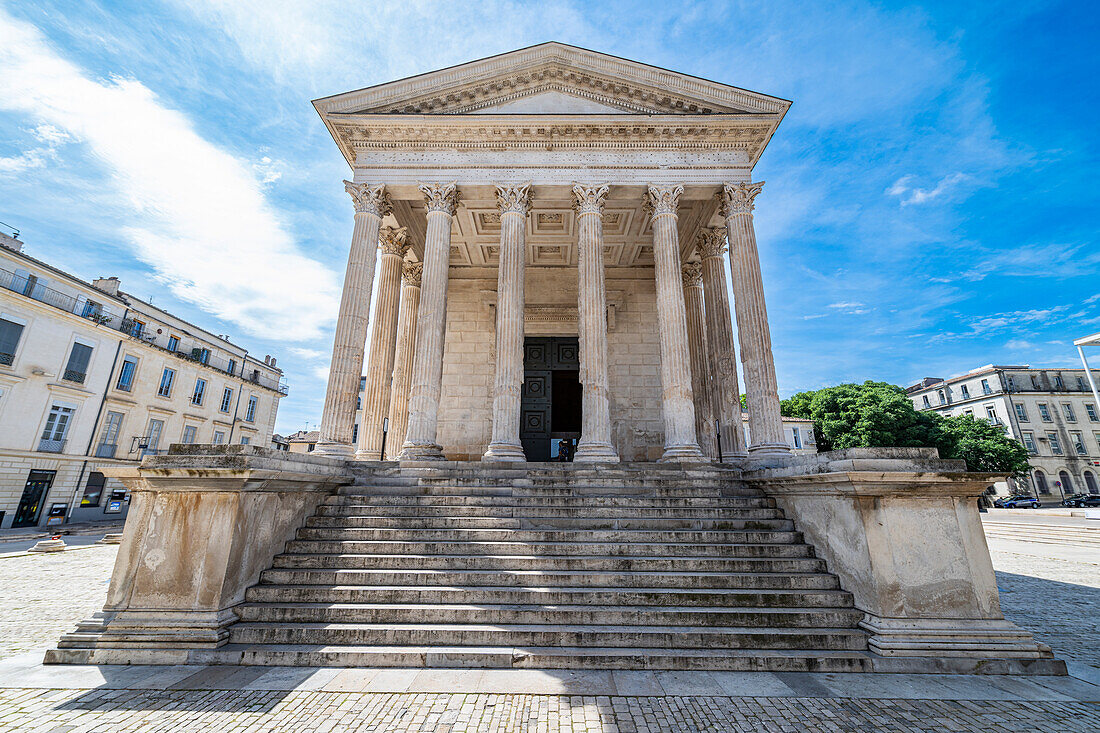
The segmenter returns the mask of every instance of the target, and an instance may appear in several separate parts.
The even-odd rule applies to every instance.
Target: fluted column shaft
[[[722,459],[728,461],[746,456],[739,384],[736,365],[736,353],[730,305],[726,282],[726,271],[723,256],[726,249],[726,233],[724,229],[705,229],[700,235],[697,247],[702,259],[702,286],[705,302],[706,323],[712,414],[717,421],[720,434]]]
[[[357,399],[369,321],[370,301],[375,265],[375,254],[382,218],[391,210],[390,201],[383,185],[372,186],[345,181],[345,189],[351,196],[356,209],[353,232],[335,335],[319,438],[316,450],[318,454],[350,458],[353,451],[352,440]]]
[[[363,415],[359,430],[356,460],[382,460],[383,422],[389,414],[393,367],[395,355],[398,313],[403,259],[409,247],[406,228],[383,227],[380,231],[380,261],[374,313],[374,326],[371,337],[364,393]]]
[[[651,187],[647,190],[646,207],[651,217],[657,298],[657,311],[661,358],[662,403],[665,428],[665,449],[660,461],[702,460],[703,456],[695,435],[695,421],[686,317],[682,288],[677,223],[677,205],[684,186]]]
[[[618,462],[619,458],[612,443],[609,405],[606,294],[603,254],[602,217],[604,203],[609,187],[573,185],[574,207],[577,213],[578,243],[578,300],[579,380],[582,385],[582,417],[581,436],[574,457],[574,462]]]
[[[725,185],[721,197],[727,231],[737,323],[746,388],[751,445],[747,448],[750,454],[790,454],[790,448],[786,442],[782,424],[769,328],[753,221],[754,200],[764,182]]]
[[[520,439],[521,392],[524,376],[524,316],[525,302],[524,273],[526,253],[525,236],[527,214],[529,207],[529,184],[511,187],[496,187],[501,220],[496,315],[496,370],[494,386],[492,439],[483,457],[486,461],[524,461],[525,457]]]
[[[683,287],[689,346],[697,439],[704,454],[712,458],[717,457],[716,444],[712,420],[713,415],[710,403],[711,394],[708,364],[708,345],[706,337],[706,330],[703,288],[700,263],[689,263],[683,267]]]
[[[443,460],[442,448],[437,442],[438,409],[441,393],[444,342],[446,325],[446,305],[452,221],[458,202],[456,184],[422,184],[418,187],[424,193],[427,207],[427,222],[421,298],[418,316],[416,346],[412,371],[407,432],[399,460]]]
[[[420,299],[422,263],[405,262],[403,266],[397,335],[389,410],[389,430],[386,448],[386,457],[390,460],[395,460],[401,449],[408,424],[408,406],[413,356],[415,352],[417,320]]]

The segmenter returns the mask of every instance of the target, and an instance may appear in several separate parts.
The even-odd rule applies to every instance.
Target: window
[[[360,392],[365,391],[366,381],[366,376],[361,376],[360,382],[359,389]],[[926,397],[926,401],[927,403],[927,399]]]
[[[1098,486],[1095,476],[1091,471],[1085,471],[1083,475],[1087,489],[1090,494],[1100,494],[1100,486]]]
[[[1086,391],[1085,381],[1084,377],[1079,376],[1076,377],[1076,381],[1078,389],[1082,391]]]
[[[1086,403],[1085,408],[1088,418],[1090,422],[1096,422],[1100,421],[1095,406],[1091,403]]]
[[[1071,404],[1067,403],[1062,403],[1063,413],[1067,421],[1072,422],[1076,422],[1076,417]]]
[[[1045,474],[1041,471],[1037,470],[1035,472],[1035,481],[1039,494],[1047,495],[1051,494],[1049,488]]]
[[[937,391],[940,406],[941,405],[947,404],[947,400],[943,389]]]
[[[168,340],[167,346],[168,350],[175,352],[179,351],[180,337],[173,335],[171,335]]]
[[[224,431],[214,431],[212,440],[212,444],[217,445],[223,444],[225,441],[225,435]]]
[[[361,410],[362,408],[361,402],[362,398],[361,396],[357,396],[356,411]]]
[[[209,349],[203,348],[193,348],[191,352],[192,359],[193,359],[204,365],[208,364],[210,353]]]
[[[1025,447],[1029,454],[1035,455],[1039,454],[1034,440],[1034,436],[1032,432],[1023,432],[1022,434],[1024,447]]]
[[[1051,450],[1053,455],[1063,455],[1063,451],[1056,433],[1048,432],[1047,435]]]
[[[793,447],[796,449],[800,449],[803,447],[800,433],[800,429],[797,427],[792,427]]]
[[[229,413],[232,405],[233,391],[231,388],[225,387],[223,390],[223,394],[219,410],[224,413]]]
[[[981,385],[983,394],[991,394],[992,390],[987,379],[981,379]]]
[[[102,307],[100,303],[87,299],[81,312],[82,317],[86,318],[95,319],[101,315]]]
[[[961,394],[964,399],[969,399],[970,396],[967,384],[963,384],[961,387]]]
[[[201,378],[197,378],[191,402],[192,404],[201,406],[203,402],[206,385],[206,381]]]
[[[52,404],[40,441],[38,451],[61,453],[65,445],[68,428],[75,410],[74,408],[57,404]]]
[[[1038,403],[1037,407],[1039,411],[1042,422],[1051,422],[1052,418],[1046,403]]]
[[[81,507],[94,507],[99,506],[105,484],[106,478],[102,472],[92,471],[89,475],[80,504]]]
[[[987,414],[987,418],[990,423],[995,425],[1000,423],[999,419],[996,412],[995,408],[991,406],[986,406],[985,409]]]
[[[126,356],[123,360],[116,385],[117,389],[123,391],[131,391],[137,367],[137,359],[131,356]]]
[[[76,383],[83,384],[86,378],[91,356],[93,350],[91,346],[77,342],[73,344],[67,364],[63,376],[64,380]]]
[[[158,396],[167,397],[171,396],[172,387],[175,375],[175,371],[169,368],[165,368],[163,372],[159,387],[157,392]]]
[[[135,319],[130,322],[129,327],[129,335],[136,338],[140,338],[144,335],[145,323]]]
[[[227,373],[231,374],[231,375],[235,373],[237,365],[236,359],[229,359],[228,364],[226,369]]]
[[[197,427],[188,425],[190,426],[185,426],[182,437],[181,442],[185,444],[195,444]]]
[[[923,406],[926,408],[930,408],[930,401],[928,395],[924,395],[923,398]]]
[[[353,425],[352,445],[358,445],[358,440],[359,424],[357,423]]]
[[[109,411],[105,418],[100,442],[96,450],[96,457],[111,458],[115,457],[117,450],[117,445],[122,423],[123,414],[118,412]]]
[[[1040,384],[1039,379],[1037,375],[1031,375],[1032,388],[1036,390],[1040,388]]]
[[[154,452],[157,450],[163,430],[164,424],[163,420],[155,419],[150,419],[145,442],[145,447],[147,451]]]
[[[1015,385],[1014,378],[1010,376],[1007,379],[1008,390],[1012,392],[1015,388]]]
[[[1094,433],[1094,436],[1098,445],[1099,448],[1100,446],[1100,432],[1096,433]]]
[[[1059,480],[1061,491],[1065,494],[1074,493],[1073,484],[1069,474],[1065,471],[1059,471]]]
[[[1064,390],[1064,383],[1061,375],[1055,375],[1055,388],[1059,390]]]
[[[1087,449],[1084,442],[1083,436],[1081,432],[1073,431],[1075,432],[1070,432],[1071,441],[1077,454],[1080,455],[1087,455]]]
[[[246,411],[245,420],[249,422],[254,422],[257,403],[257,396],[250,396],[248,402]]]
[[[13,364],[15,354],[24,326],[20,324],[4,319],[0,319],[0,365],[9,366]]]
[[[1024,405],[1020,403],[1014,403],[1015,412],[1020,422],[1029,422],[1028,414]]]
[[[242,436],[240,443],[243,445],[249,445],[250,443],[250,437],[246,436]]]

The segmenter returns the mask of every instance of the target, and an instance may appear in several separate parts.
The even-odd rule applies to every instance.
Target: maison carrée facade
[[[319,443],[318,453],[372,460],[386,459],[546,460],[562,438],[575,440],[578,462],[735,460],[750,455],[785,455],[792,449],[781,419],[753,218],[754,206],[768,197],[751,171],[790,104],[784,100],[556,43],[547,44],[313,102],[354,173],[346,188],[353,202],[355,222]],[[360,429],[353,431],[364,355],[368,361]],[[366,345],[372,286],[378,278],[371,343]],[[740,392],[748,394],[747,430],[742,427]],[[732,274],[734,313],[726,287],[727,267]],[[745,384],[738,385],[737,357],[742,361]]]

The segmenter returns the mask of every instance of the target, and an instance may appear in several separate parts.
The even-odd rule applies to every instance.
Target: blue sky
[[[29,252],[83,277],[119,275],[125,289],[280,361],[292,386],[277,426],[284,433],[319,420],[333,326],[353,216],[341,182],[350,173],[309,100],[554,39],[794,100],[794,105],[755,171],[768,184],[757,202],[757,226],[781,393],[870,378],[906,384],[928,375],[944,376],[989,363],[1074,364],[1073,338],[1100,330],[1100,272],[1098,152],[1100,6],[1089,2],[933,3],[637,2],[318,2],[183,0],[0,2],[0,220],[19,227]]]

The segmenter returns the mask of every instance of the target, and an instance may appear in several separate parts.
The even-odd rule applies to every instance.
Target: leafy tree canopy
[[[837,450],[855,447],[935,447],[942,458],[965,460],[970,471],[1000,471],[1017,475],[1029,470],[1026,450],[1006,435],[1002,427],[968,416],[945,418],[933,412],[918,412],[902,388],[887,383],[868,381],[861,384],[843,384],[818,390],[799,393],[781,402],[781,411],[784,416],[806,418],[814,421],[816,438],[820,451]]]

